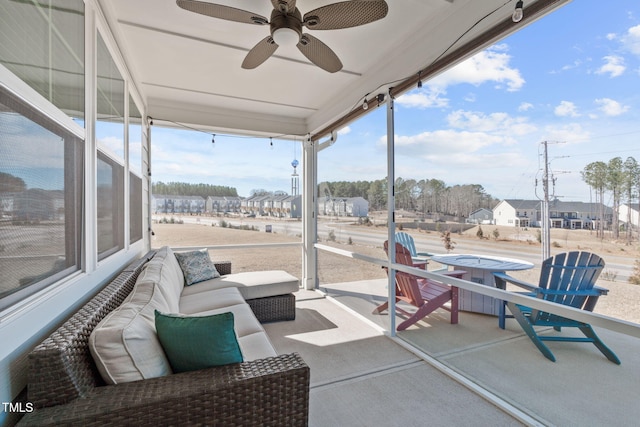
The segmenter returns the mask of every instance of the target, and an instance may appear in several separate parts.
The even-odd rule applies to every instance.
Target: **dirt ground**
[[[174,247],[228,245],[300,243],[300,236],[225,228],[217,226],[194,224],[153,224],[152,248],[167,245]],[[214,261],[227,260],[232,262],[233,272],[250,271],[269,269],[282,269],[300,278],[302,261],[302,252],[300,246],[268,246],[253,248],[218,248],[210,250],[211,257]],[[588,250],[598,253],[606,259],[608,254],[631,267],[639,257],[638,244],[627,245],[625,241],[613,242],[608,239],[600,240],[595,237],[595,233],[585,230],[564,230],[554,229],[551,233],[552,246],[566,250]],[[602,274],[598,284],[611,290],[608,295],[600,299],[595,311],[604,314],[640,324],[640,286],[627,283],[613,277],[604,278]],[[334,283],[387,277],[379,266],[319,250],[318,261],[318,272],[320,283]],[[484,242],[512,248],[516,251],[524,246],[539,246],[535,229],[515,229],[511,227],[490,226],[483,226]],[[357,245],[346,242],[321,242],[325,244],[380,259],[385,257],[382,247],[386,231],[385,227],[370,227],[371,231],[381,233],[380,245]],[[455,233],[455,241],[470,243],[478,242],[477,227],[460,234]],[[518,277],[535,283],[539,272],[533,269]],[[500,234],[497,240],[492,233],[496,228]],[[362,226],[344,224],[343,229]]]

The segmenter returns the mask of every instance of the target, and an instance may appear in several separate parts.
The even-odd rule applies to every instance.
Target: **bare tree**
[[[597,161],[588,164],[581,173],[582,178],[596,193],[596,203],[599,203],[599,210],[596,235],[602,239],[604,236],[604,205],[603,201],[605,188],[607,179],[607,164],[601,161]]]
[[[619,157],[615,157],[608,162],[607,169],[606,188],[612,193],[613,203],[612,233],[614,239],[619,239],[619,214],[621,197],[625,180],[625,175],[623,169],[623,160]]]
[[[634,192],[637,188],[640,176],[640,167],[637,161],[632,157],[628,157],[625,161],[623,166],[624,178],[624,193],[625,191],[627,205],[626,232],[627,244],[631,244],[632,236],[633,223],[631,213],[633,200],[639,196]]]

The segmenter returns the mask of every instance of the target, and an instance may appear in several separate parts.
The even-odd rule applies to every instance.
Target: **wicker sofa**
[[[107,385],[98,370],[89,349],[89,338],[93,330],[103,318],[122,304],[133,289],[140,272],[156,254],[152,251],[123,270],[103,289],[48,338],[29,354],[28,400],[37,408],[21,420],[20,425],[207,425],[234,426],[307,426],[309,401],[309,368],[297,353],[262,358],[245,362],[112,385]],[[291,298],[274,294],[249,303],[259,319],[276,320],[291,318],[290,308],[282,309],[283,303]],[[232,266],[228,263],[215,263],[218,271],[228,278]],[[270,304],[281,312],[275,319],[269,311]]]

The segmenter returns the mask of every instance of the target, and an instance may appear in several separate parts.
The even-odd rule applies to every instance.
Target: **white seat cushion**
[[[243,302],[244,303],[224,307],[216,309],[197,312],[191,312],[188,310],[181,310],[182,314],[193,316],[201,316],[231,312],[234,314],[234,327],[238,338],[255,333],[264,331],[262,326],[255,316],[247,303]]]
[[[171,374],[172,370],[156,334],[154,310],[168,311],[169,307],[163,295],[154,282],[146,281],[136,283],[129,300],[107,315],[94,329],[89,338],[89,348],[98,369],[101,375],[107,384],[115,384],[153,378]]]
[[[240,293],[237,288],[232,287],[221,289],[204,291],[197,294],[188,295],[184,295],[180,298],[179,305],[179,312],[185,314],[190,314],[199,313],[240,304],[245,304],[245,300]]]
[[[236,273],[205,281],[186,287],[182,290],[182,296],[191,295],[210,290],[232,287],[237,287],[245,300],[288,294],[299,290],[299,280],[294,276],[282,270],[270,270],[268,271],[257,271]]]
[[[264,332],[260,332],[248,335],[247,335],[238,339],[239,344],[245,361],[248,361],[277,356],[276,352],[266,333]]]

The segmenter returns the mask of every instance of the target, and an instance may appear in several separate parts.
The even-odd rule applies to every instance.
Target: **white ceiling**
[[[295,48],[280,47],[265,63],[252,70],[241,69],[241,64],[248,51],[269,33],[268,26],[258,26],[221,20],[185,11],[177,6],[175,0],[98,0],[149,109],[149,116],[232,133],[302,135],[320,130],[360,105],[366,94],[384,91],[387,83],[413,76],[443,55],[462,47],[505,20],[509,20],[515,6],[515,0],[387,0],[390,12],[384,19],[360,27],[327,31],[307,31],[332,48],[344,63],[344,70],[331,74],[313,65]],[[548,4],[547,8],[533,16],[534,0],[525,0],[525,20],[518,24],[512,23],[465,53],[464,57],[520,28],[563,4],[567,0],[538,0],[538,5]],[[268,18],[273,6],[269,0],[210,0],[217,3],[257,13]],[[303,13],[336,1],[330,0],[297,0],[297,7]]]

